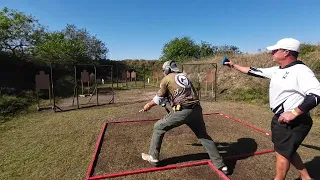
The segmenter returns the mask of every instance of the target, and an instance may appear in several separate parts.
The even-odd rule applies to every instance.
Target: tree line
[[[67,24],[65,28],[59,31],[51,31],[45,26],[39,23],[38,19],[31,15],[26,14],[17,10],[4,7],[0,13],[0,50],[12,56],[20,58],[24,60],[36,62],[47,63],[76,64],[74,63],[98,63],[99,60],[106,60],[109,50],[105,43],[96,37],[90,34],[85,28],[81,29],[72,24]],[[201,44],[197,44],[189,37],[182,37],[171,40],[163,46],[161,56],[158,60],[172,60],[172,59],[180,61],[191,59],[197,59],[204,57],[212,56],[219,53],[241,53],[238,47],[226,45],[222,46],[214,46],[207,42],[201,42]]]
[[[46,26],[40,23],[36,17],[17,10],[4,7],[0,12],[0,111],[0,117],[9,114],[13,114],[28,107],[28,105],[34,103],[37,96],[35,93],[35,74],[38,73],[42,66],[50,64],[59,65],[55,71],[59,73],[63,78],[58,79],[55,86],[59,93],[64,94],[65,88],[74,85],[73,74],[74,72],[73,65],[78,64],[111,65],[127,69],[134,69],[139,74],[146,74],[150,75],[155,70],[159,70],[163,62],[167,60],[185,61],[197,59],[204,57],[212,56],[219,53],[241,53],[237,47],[233,46],[214,46],[206,42],[201,42],[201,44],[197,44],[189,37],[175,38],[164,45],[161,51],[161,56],[157,60],[131,59],[127,59],[120,61],[109,60],[108,56],[109,50],[106,43],[91,34],[84,28],[79,28],[73,24],[68,24],[61,30],[52,31]]]
[[[15,112],[21,108],[25,108],[27,104],[33,101],[35,96],[34,91],[34,74],[38,71],[37,66],[51,63],[60,65],[59,73],[65,74],[65,78],[61,79],[62,82],[56,83],[63,85],[73,85],[72,75],[73,71],[73,65],[78,64],[112,65],[129,69],[133,69],[140,74],[145,73],[152,74],[152,70],[159,70],[162,65],[163,61],[171,60],[175,60],[181,63],[190,60],[197,60],[218,55],[243,54],[237,46],[231,45],[212,45],[210,42],[202,41],[198,44],[190,37],[177,37],[170,40],[162,46],[160,58],[155,60],[135,59],[127,59],[119,61],[110,60],[108,57],[109,50],[106,43],[91,34],[84,28],[79,28],[73,24],[68,24],[61,30],[52,31],[46,26],[41,24],[37,18],[14,9],[4,7],[0,12],[0,111],[0,115]],[[317,60],[312,61],[312,66],[315,72],[320,72],[319,60],[319,45],[302,44],[300,53],[303,57],[314,58]],[[63,92],[62,85],[59,89]]]

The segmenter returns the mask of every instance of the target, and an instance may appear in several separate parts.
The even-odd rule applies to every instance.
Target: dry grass
[[[256,103],[261,104],[261,103],[268,104],[268,98],[269,80],[250,76],[239,72],[221,64],[223,58],[222,54],[212,58],[206,58],[199,61],[192,61],[189,63],[217,63],[217,91],[218,93],[217,98],[221,99],[237,101],[242,100],[252,103]],[[272,60],[272,56],[267,53],[261,53],[257,54],[250,54],[232,55],[227,57],[235,63],[245,66],[261,67],[265,67],[278,66]],[[320,44],[315,47],[315,51],[301,55],[300,55],[298,59],[303,61],[307,65],[314,71],[318,78],[320,78]],[[320,115],[320,108],[316,107],[313,111],[313,115]],[[205,72],[205,68],[203,68]]]
[[[47,112],[39,112],[22,116],[1,124],[0,131],[0,155],[2,160],[0,164],[0,179],[84,179],[90,163],[97,139],[103,123],[109,121],[128,119],[148,119],[156,117],[161,117],[167,113],[160,107],[155,107],[148,113],[137,113],[144,104],[143,100],[151,99],[155,93],[147,90],[136,89],[136,90],[117,92],[116,96],[121,103],[94,108],[59,113]],[[104,148],[112,148],[107,151],[103,150],[99,160],[107,165],[99,170],[109,172],[115,170],[123,170],[134,167],[129,163],[122,164],[116,159],[121,157],[130,162],[140,162],[139,153],[148,149],[148,142],[151,135],[152,122],[148,124],[137,124],[130,126],[115,126],[106,131],[113,134],[106,134],[106,144],[113,145]],[[213,119],[206,119],[208,130],[216,142],[227,143],[226,153],[230,155],[271,147],[268,137],[241,125],[215,116]],[[252,124],[264,130],[268,130],[270,120],[272,115],[267,107],[248,104],[223,101],[216,102],[202,102],[205,113],[218,111]],[[168,159],[183,155],[203,153],[203,147],[188,145],[190,141],[194,142],[195,138],[185,126],[167,134],[163,149],[162,158]],[[262,155],[260,156],[238,160],[234,163],[235,169],[233,176],[237,179],[246,178],[256,171],[271,179],[274,173],[274,160],[268,156]],[[129,179],[179,179],[183,178],[198,179],[214,176],[208,167],[200,166],[190,168],[144,174],[125,177]],[[299,151],[313,174],[319,173],[314,168],[319,165],[319,151],[320,123],[319,118],[314,120],[314,127]],[[255,141],[257,146],[246,149],[241,146],[236,146],[240,138],[247,138]],[[149,167],[142,162],[135,164],[143,167]],[[296,172],[292,171],[290,177],[297,177]],[[112,154],[114,159],[108,158]],[[108,164],[111,160],[115,164]]]

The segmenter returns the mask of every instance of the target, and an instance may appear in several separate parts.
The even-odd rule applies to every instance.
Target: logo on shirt
[[[285,79],[286,79],[286,78],[289,73],[288,70],[283,76],[282,78]]]
[[[175,77],[175,81],[180,87],[185,88],[189,88],[191,86],[190,83],[189,79],[183,74],[177,74]]]

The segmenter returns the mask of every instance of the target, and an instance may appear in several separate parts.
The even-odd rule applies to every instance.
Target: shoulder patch
[[[177,74],[175,76],[175,81],[180,87],[185,88],[190,88],[191,86],[190,81],[186,76],[185,74],[181,73]]]

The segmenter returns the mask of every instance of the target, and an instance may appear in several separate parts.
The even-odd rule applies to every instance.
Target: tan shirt
[[[199,100],[197,96],[192,90],[192,85],[191,80],[187,78],[185,74],[181,73],[170,73],[162,79],[160,85],[160,89],[157,93],[157,96],[162,97],[167,97],[172,106],[174,106],[178,104],[183,105],[192,104],[198,102],[199,102]]]

